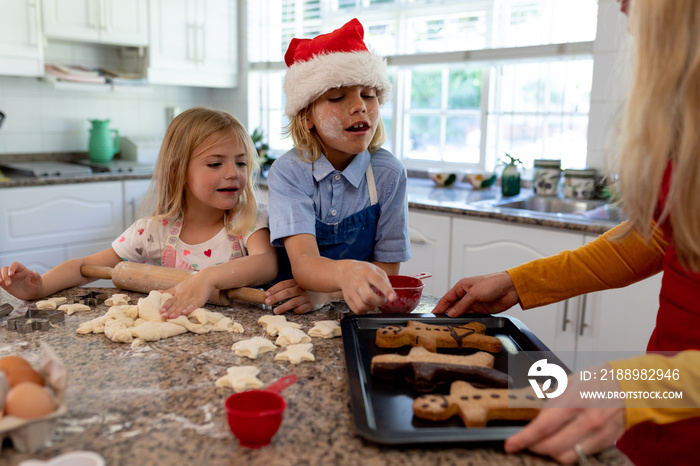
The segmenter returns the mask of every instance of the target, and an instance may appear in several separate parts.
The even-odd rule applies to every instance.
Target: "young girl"
[[[386,65],[383,59],[369,52],[363,41],[363,27],[356,18],[338,30],[312,39],[293,39],[285,56],[288,69],[284,84],[286,99],[285,113],[290,119],[289,131],[296,147],[275,161],[268,175],[271,235],[274,246],[284,246],[289,258],[294,279],[281,282],[269,289],[267,304],[271,305],[283,299],[290,299],[273,311],[279,313],[296,307],[297,312],[312,309],[314,305],[336,298],[343,298],[355,313],[367,312],[396,297],[386,275],[398,274],[400,262],[411,259],[407,217],[406,174],[404,167],[392,154],[380,147],[386,138],[378,107],[388,99],[391,86],[386,74]],[[307,295],[303,290],[325,293],[321,295]]]
[[[80,267],[84,265],[113,266],[123,260],[199,271],[190,278],[167,291],[174,296],[160,309],[164,317],[171,318],[186,314],[204,305],[213,290],[261,285],[269,282],[277,275],[277,261],[275,251],[270,242],[266,211],[256,203],[252,179],[257,167],[257,153],[244,127],[232,116],[225,112],[196,106],[177,116],[167,129],[156,165],[152,184],[155,188],[155,209],[149,218],[138,220],[112,243],[112,247],[87,257],[69,260],[41,275],[16,262],[0,269],[0,286],[16,297],[24,300],[39,299],[63,289],[83,285],[94,280],[81,276]]]

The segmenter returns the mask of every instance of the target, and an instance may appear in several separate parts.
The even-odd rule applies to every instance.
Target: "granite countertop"
[[[108,340],[103,334],[76,335],[78,325],[101,315],[107,310],[103,303],[88,311],[66,316],[65,323],[47,331],[22,334],[10,331],[0,320],[0,355],[17,354],[36,364],[40,353],[40,341],[49,344],[68,367],[69,379],[65,400],[68,412],[61,417],[50,441],[34,455],[18,453],[6,442],[0,454],[3,463],[14,464],[29,458],[46,460],[68,451],[81,450],[95,451],[104,457],[108,465],[200,464],[205,465],[244,464],[257,465],[394,464],[398,465],[461,464],[538,465],[555,463],[531,454],[505,455],[500,444],[473,445],[469,447],[396,448],[379,445],[362,439],[354,431],[348,384],[341,338],[313,340],[316,361],[296,365],[273,361],[273,353],[266,353],[253,360],[236,356],[230,349],[234,341],[264,334],[257,318],[270,312],[257,305],[237,302],[231,307],[206,306],[211,310],[222,312],[244,326],[245,334],[214,333],[199,335],[188,333],[135,348]],[[300,380],[282,392],[288,403],[281,427],[269,446],[259,449],[242,448],[227,427],[224,400],[233,392],[231,388],[215,388],[215,380],[224,375],[228,366],[253,364],[261,369],[259,377],[265,385],[287,374],[295,374]],[[304,315],[287,315],[288,320],[298,323],[307,332],[315,321],[338,317],[338,311],[322,310]],[[631,463],[617,450],[612,448],[591,458],[588,464],[627,465]],[[31,304],[15,299],[0,289],[0,303],[7,302],[16,307],[11,315],[22,314]],[[122,290],[74,288],[55,295],[73,298],[92,290],[113,294]],[[425,297],[417,311],[429,313],[438,298]],[[133,302],[145,295],[128,292]]]

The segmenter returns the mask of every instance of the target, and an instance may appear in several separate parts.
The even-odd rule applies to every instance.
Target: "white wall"
[[[615,117],[620,108],[625,96],[625,76],[627,72],[625,50],[628,44],[629,37],[626,31],[626,18],[619,10],[619,5],[616,0],[599,0],[598,25],[596,39],[594,45],[594,63],[588,136],[588,145],[587,166],[596,168],[603,174],[608,166],[609,155],[606,151],[606,139],[613,125]]]

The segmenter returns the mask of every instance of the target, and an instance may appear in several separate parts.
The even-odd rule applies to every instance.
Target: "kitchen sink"
[[[521,196],[512,198],[498,199],[474,202],[472,206],[506,213],[564,219],[592,222],[598,221],[619,223],[625,220],[626,216],[620,207],[612,205],[602,200],[568,199],[556,197],[536,196],[531,195],[527,196]]]

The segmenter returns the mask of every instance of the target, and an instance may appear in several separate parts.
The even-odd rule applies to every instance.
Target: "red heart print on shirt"
[[[211,257],[211,253],[212,253],[211,249],[207,249],[209,250],[204,251],[204,253],[207,257]]]
[[[142,235],[144,231],[144,229],[142,228],[137,230],[139,235]]]
[[[120,236],[119,242],[123,242],[125,241],[125,237],[123,235],[121,238]]]
[[[183,254],[186,256],[190,254],[191,253],[190,251],[185,249],[184,251],[183,249]]]
[[[163,219],[162,221],[162,225],[165,226],[168,224],[168,220],[167,219]]]

